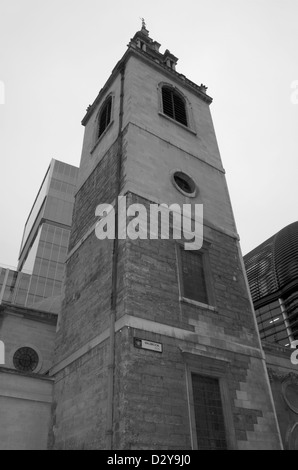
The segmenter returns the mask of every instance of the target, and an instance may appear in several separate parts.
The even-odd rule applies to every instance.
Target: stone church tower
[[[203,85],[198,86],[176,71],[177,58],[168,50],[159,52],[160,44],[151,39],[144,23],[142,29],[136,33],[82,121],[85,131],[69,252],[67,261],[64,299],[57,337],[56,355],[51,374],[55,379],[52,425],[49,438],[49,448],[61,449],[280,449],[281,442],[267,373],[248,290],[227,186],[209,108],[212,101]],[[127,207],[134,203],[142,204],[149,210],[150,204],[204,204],[204,241],[201,250],[186,250],[182,240],[118,237],[119,196],[126,196]],[[116,239],[98,240],[95,231],[98,218],[95,214],[97,206],[104,203],[114,205]]]

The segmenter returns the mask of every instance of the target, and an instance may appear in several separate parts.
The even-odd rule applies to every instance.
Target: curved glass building
[[[290,346],[291,342],[298,338],[298,221],[285,227],[246,255],[244,257],[244,261],[245,265],[261,338],[273,342],[278,343],[284,346]]]

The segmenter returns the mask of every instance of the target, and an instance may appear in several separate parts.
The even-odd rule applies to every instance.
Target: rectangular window
[[[207,287],[205,275],[204,257],[204,253],[200,252],[196,252],[188,250],[180,249],[181,261],[181,288],[183,297],[203,303],[208,304],[208,300]]]
[[[197,450],[222,450],[227,449],[227,443],[225,431],[225,427],[223,409],[220,388],[219,379],[200,375],[193,373],[191,375],[192,382],[193,398],[197,446]]]

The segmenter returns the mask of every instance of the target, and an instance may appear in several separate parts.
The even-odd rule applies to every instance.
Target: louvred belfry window
[[[111,112],[112,102],[112,98],[110,97],[106,103],[104,105],[102,110],[100,114],[99,121],[99,128],[98,137],[100,137],[103,133],[109,124],[111,120]]]
[[[182,97],[173,89],[169,87],[163,86],[162,91],[163,113],[182,124],[187,126],[187,117],[186,112],[185,103]]]

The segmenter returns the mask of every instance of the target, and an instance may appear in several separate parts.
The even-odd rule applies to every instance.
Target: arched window
[[[99,115],[99,123],[98,138],[100,137],[108,126],[111,120],[112,99],[112,98],[113,97],[109,97],[107,101],[105,102]]]
[[[172,88],[167,86],[162,86],[162,95],[163,113],[168,116],[180,123],[186,126],[188,126],[186,110],[185,101],[176,90]]]

